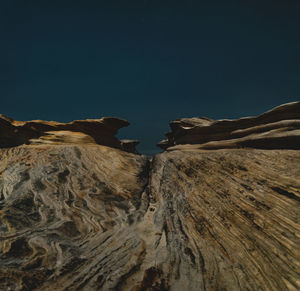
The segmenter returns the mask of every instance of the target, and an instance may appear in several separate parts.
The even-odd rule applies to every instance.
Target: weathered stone
[[[144,156],[124,151],[135,141],[120,141],[121,150],[90,142],[91,135],[88,130],[75,132],[65,128],[50,131],[48,127],[38,131],[45,133],[30,144],[0,149],[0,290],[300,290],[300,151],[287,149],[226,148],[205,150],[197,145],[182,144],[170,148],[165,152],[148,159]],[[253,130],[256,135],[260,124],[241,129],[247,138]],[[202,120],[184,121],[204,126],[213,121],[206,119]],[[10,119],[2,118],[7,134],[13,124]],[[287,128],[295,126],[284,119]],[[43,139],[57,140],[47,144]],[[267,126],[278,121],[272,119]],[[43,122],[38,122],[39,126],[44,127]],[[287,131],[283,130],[286,139]],[[272,141],[266,140],[265,145]]]
[[[170,148],[182,144],[196,144],[195,148],[209,149],[232,148],[250,148],[273,149],[300,149],[300,102],[294,102],[279,106],[263,114],[256,117],[248,117],[235,120],[219,120],[215,121],[207,118],[185,118],[176,120],[170,123],[171,132],[166,134],[167,139],[158,143],[158,146],[164,149]]]
[[[122,144],[115,136],[120,128],[130,125],[128,121],[118,118],[106,117],[99,119],[76,120],[69,123],[60,123],[52,121],[48,122],[39,120],[29,121],[16,121],[3,115],[0,115],[0,148],[11,147],[26,144],[98,144],[122,149]],[[133,143],[125,149],[128,151],[129,149],[136,153],[136,151]]]
[[[140,142],[137,140],[132,140],[124,139],[122,140],[121,141],[121,148],[125,151],[133,153],[138,153],[136,149],[136,147]]]

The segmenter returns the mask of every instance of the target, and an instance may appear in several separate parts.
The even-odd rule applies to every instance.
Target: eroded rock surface
[[[158,146],[165,149],[183,144],[195,144],[194,148],[210,149],[233,148],[243,148],[280,149],[300,149],[300,102],[292,102],[277,107],[263,114],[256,117],[248,117],[235,120],[219,120],[215,121],[208,118],[185,118],[176,120],[170,123],[171,132],[166,134],[167,138],[159,143]]]
[[[44,146],[24,146],[1,150],[0,181],[0,223],[0,290],[32,290],[36,288],[43,290],[82,290],[89,290],[98,288],[105,283],[107,287],[114,286],[128,270],[129,261],[137,250],[142,250],[141,241],[131,229],[142,214],[145,207],[142,197],[148,178],[147,174],[148,160],[143,156],[130,154],[120,150],[97,145],[74,146],[68,145]]]
[[[76,120],[69,123],[61,123],[53,121],[44,121],[40,120],[26,121],[17,121],[3,115],[0,115],[0,148],[12,147],[24,144],[98,144],[121,149],[128,151],[136,152],[135,146],[138,144],[138,141],[132,141],[128,140],[124,143],[118,140],[115,136],[120,128],[130,125],[128,121],[119,118],[105,117],[98,119]]]
[[[149,162],[145,157],[98,145],[65,146],[24,146],[1,150],[0,183],[1,200],[0,205],[0,290],[222,290],[296,290],[300,288],[300,183],[299,178],[300,152],[290,150],[222,150],[216,151],[176,150],[155,156],[149,169]]]
[[[296,290],[300,288],[300,269],[298,268],[300,260],[300,166],[300,151],[260,150],[237,150],[239,149],[211,151],[187,150],[178,150],[161,154],[155,158],[154,166],[155,170],[150,181],[153,207],[158,207],[153,220],[164,225],[161,232],[166,238],[166,249],[160,252],[158,266],[171,290]]]
[[[288,149],[225,148],[205,150],[194,145],[181,145],[151,158],[114,148],[91,143],[77,143],[74,139],[69,143],[39,143],[0,149],[0,290],[189,290],[300,290],[300,151]],[[199,124],[210,124],[210,120],[195,120]],[[131,142],[124,140],[124,144],[131,148]]]

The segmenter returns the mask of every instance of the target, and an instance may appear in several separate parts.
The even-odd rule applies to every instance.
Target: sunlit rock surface
[[[82,144],[73,139],[73,143],[55,144],[32,144],[0,149],[0,290],[231,290],[300,290],[300,151],[288,149],[257,149],[253,148],[206,150],[188,145],[182,145],[148,159],[144,156],[101,145],[88,143]]]
[[[3,115],[0,115],[0,148],[11,147],[26,144],[98,144],[116,148],[119,148],[127,151],[136,152],[135,146],[140,142],[127,140],[125,142],[119,141],[115,136],[120,128],[128,126],[129,122],[122,119],[110,117],[104,117],[99,119],[76,120],[69,123],[61,123],[53,121],[44,121],[40,120],[26,121],[17,121]]]
[[[8,288],[12,290],[31,290],[36,287],[42,290],[57,290],[90,288],[95,289],[101,285],[112,286],[128,271],[129,261],[137,250],[142,250],[142,243],[134,229],[136,222],[144,213],[145,204],[142,197],[148,179],[147,172],[148,162],[144,156],[131,154],[120,150],[98,145],[73,146],[69,145],[43,146],[23,146],[7,149],[1,149],[0,180],[0,215],[1,219],[0,234],[0,290]],[[103,282],[99,279],[103,276]]]
[[[300,102],[292,102],[277,107],[263,114],[256,117],[249,117],[233,120],[219,120],[215,121],[208,118],[184,118],[176,120],[170,123],[171,132],[166,134],[167,138],[159,143],[158,146],[164,149],[168,149],[175,146],[183,144],[195,144],[194,148],[210,149],[233,148],[243,148],[247,147],[251,148],[272,149],[300,149]]]

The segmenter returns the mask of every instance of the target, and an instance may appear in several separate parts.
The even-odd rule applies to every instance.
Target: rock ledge
[[[26,121],[17,121],[4,115],[0,115],[0,148],[5,148],[17,146],[24,144],[98,144],[120,149],[131,152],[136,152],[135,146],[139,143],[136,141],[129,141],[123,142],[117,139],[115,136],[120,128],[128,126],[129,122],[123,119],[111,117],[104,117],[100,119],[96,119],[76,120],[69,123],[61,123],[53,121],[44,121],[40,120]]]
[[[256,117],[249,117],[232,120],[225,119],[216,121],[205,117],[183,118],[170,122],[171,132],[166,134],[167,139],[161,141],[157,145],[163,149],[173,150],[177,145],[192,144],[194,148],[205,149],[238,148],[282,149],[300,149],[300,102],[292,102],[274,108]]]

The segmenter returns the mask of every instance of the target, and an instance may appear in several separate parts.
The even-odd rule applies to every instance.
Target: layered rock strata
[[[110,288],[120,282],[134,261],[134,252],[137,256],[142,249],[141,241],[134,232],[136,222],[144,213],[145,204],[143,194],[148,179],[147,174],[148,161],[144,156],[132,154],[116,149],[99,145],[89,145],[36,145],[15,147],[1,150],[0,179],[0,290],[82,290],[95,290],[103,286]]]
[[[215,121],[208,118],[185,118],[176,120],[170,123],[171,132],[166,134],[167,138],[158,144],[159,147],[166,149],[183,144],[194,144],[196,148],[208,149],[231,148],[243,148],[280,149],[300,149],[300,102],[295,102],[284,104],[256,117],[248,117],[235,120],[219,120]]]
[[[189,290],[300,290],[300,151],[288,149],[261,149],[249,148],[208,150],[182,145],[148,159],[144,156],[109,147],[91,143],[37,144],[0,148],[0,290]]]
[[[106,117],[99,119],[76,120],[69,123],[62,123],[51,121],[50,122],[38,120],[28,121],[17,121],[3,115],[0,115],[0,148],[11,147],[26,144],[98,144],[121,149],[128,151],[136,152],[135,146],[140,142],[127,140],[123,142],[117,139],[115,136],[120,128],[130,125],[128,121],[122,119],[110,117]]]

